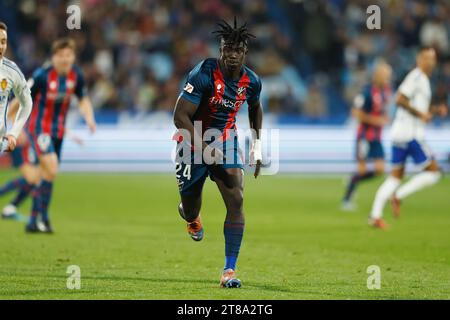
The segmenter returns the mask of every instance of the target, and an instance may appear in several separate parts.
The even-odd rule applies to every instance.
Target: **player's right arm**
[[[14,120],[11,130],[7,133],[6,138],[8,141],[8,147],[6,151],[14,151],[16,144],[16,140],[19,136],[28,118],[31,113],[32,107],[32,99],[30,89],[25,78],[20,71],[18,73],[14,73],[14,80],[12,90],[18,102],[17,103]]]
[[[190,141],[191,145],[194,145],[200,141],[202,141],[202,149],[206,148],[206,144],[203,140],[200,133],[196,131],[193,124],[192,119],[198,107],[199,106],[190,101],[184,98],[181,94],[177,100],[174,111],[174,115],[173,117],[174,123],[177,129],[187,131],[191,140]]]
[[[207,143],[203,141],[202,132],[197,132],[194,127],[193,118],[196,111],[201,102],[204,93],[210,91],[211,87],[208,71],[204,66],[204,61],[202,61],[189,73],[183,90],[177,100],[174,110],[173,122],[183,137],[187,134],[189,135],[191,145],[197,148],[205,149],[209,147]],[[215,156],[215,151],[212,151],[211,155]]]

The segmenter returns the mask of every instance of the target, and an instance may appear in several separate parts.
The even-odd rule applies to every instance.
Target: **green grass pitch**
[[[220,289],[218,283],[223,261],[224,244],[222,231],[225,209],[215,184],[209,180],[205,186],[202,214],[206,238],[198,244],[190,239],[177,212],[178,196],[175,178],[170,175],[143,175],[61,174],[56,183],[51,215],[56,233],[52,235],[25,235],[23,222],[0,221],[0,299],[367,299],[450,299],[450,180],[447,176],[436,186],[423,191],[405,201],[401,218],[394,221],[388,207],[385,214],[392,227],[387,231],[373,230],[367,226],[367,216],[380,179],[360,185],[357,196],[358,210],[353,213],[344,213],[338,210],[343,189],[343,177],[263,176],[256,180],[247,174],[245,195],[246,231],[238,265],[238,274],[243,283],[242,289]],[[66,289],[67,268],[70,264],[81,267],[81,290]],[[367,290],[367,268],[377,264],[381,270],[381,290]],[[2,172],[0,176],[2,182],[14,176],[14,172]],[[28,201],[22,208],[27,213],[30,205]],[[9,197],[0,199],[0,206],[4,205]]]

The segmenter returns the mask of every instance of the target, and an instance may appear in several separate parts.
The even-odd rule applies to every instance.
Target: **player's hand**
[[[16,147],[16,143],[17,143],[16,139],[13,135],[9,134],[4,137],[3,138],[3,139],[7,145],[7,147],[3,150],[2,151],[6,152],[10,152],[14,150]],[[2,147],[3,149],[3,144]]]
[[[71,135],[70,137],[77,145],[82,146],[84,145],[84,140],[81,138],[75,135]]]
[[[28,139],[26,134],[22,131],[19,135],[16,141],[16,145],[25,145],[27,143]]]
[[[426,123],[427,123],[431,121],[433,116],[431,113],[427,112],[423,113],[421,113],[419,117],[420,119]]]
[[[93,122],[88,122],[87,124],[89,129],[92,134],[94,134],[96,131],[96,125],[95,121],[91,121]]]
[[[443,103],[437,106],[437,112],[436,110],[437,115],[443,118],[445,118],[448,114],[448,107],[444,104]]]
[[[252,143],[250,151],[250,165],[255,165],[255,169],[254,176],[256,178],[259,176],[262,163],[262,157],[261,140],[257,139],[252,142]]]
[[[388,124],[389,120],[389,117],[387,115],[384,115],[376,117],[373,121],[374,122],[373,125],[380,127],[382,127]]]

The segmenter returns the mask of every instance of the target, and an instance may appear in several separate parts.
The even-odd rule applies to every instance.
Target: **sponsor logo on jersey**
[[[209,104],[215,105],[224,109],[231,109],[240,108],[245,101],[244,100],[240,100],[236,101],[228,99],[223,98],[211,97],[209,101],[211,103]]]
[[[60,92],[56,93],[48,92],[46,96],[47,99],[50,100],[54,100],[56,104],[57,103],[63,102],[66,98],[66,92]],[[69,94],[69,98],[71,97]]]
[[[68,89],[73,89],[75,85],[75,82],[71,80],[67,80],[67,83],[66,84]]]
[[[184,88],[184,92],[185,91],[189,93],[192,93],[194,89],[194,86],[189,83],[188,82]]]

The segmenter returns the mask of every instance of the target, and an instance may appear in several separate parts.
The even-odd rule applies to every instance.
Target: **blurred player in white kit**
[[[431,98],[432,94],[430,82],[430,77],[437,62],[436,53],[432,47],[424,47],[419,50],[416,58],[417,66],[405,78],[398,89],[397,98],[397,108],[391,131],[392,141],[392,170],[390,175],[379,188],[376,194],[368,223],[376,228],[385,229],[387,225],[382,218],[384,205],[391,198],[394,217],[399,217],[401,201],[412,194],[426,187],[436,184],[442,176],[437,162],[425,142],[425,127],[434,115],[445,117],[448,111],[445,104],[431,105]],[[411,157],[415,164],[423,170],[414,176],[402,186],[401,182],[404,175],[405,165],[407,157]]]

